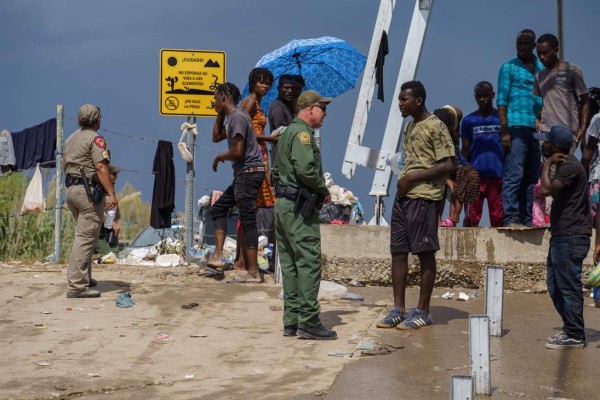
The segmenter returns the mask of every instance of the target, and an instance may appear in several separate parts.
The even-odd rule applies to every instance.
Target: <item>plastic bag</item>
[[[44,212],[45,208],[45,200],[43,195],[42,180],[39,164],[36,166],[36,170],[32,178],[26,191],[24,201],[21,210],[21,214],[27,214],[31,213],[33,214],[40,213]]]

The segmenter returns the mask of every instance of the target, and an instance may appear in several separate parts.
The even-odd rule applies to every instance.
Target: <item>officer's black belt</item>
[[[285,198],[292,201],[295,201],[297,197],[299,190],[296,188],[289,186],[284,186],[276,185],[275,190],[275,196],[278,198]]]
[[[83,178],[69,175],[67,175],[65,181],[65,185],[67,188],[71,186],[79,185],[83,185],[85,184],[85,180]],[[92,184],[91,183],[88,179],[88,184]]]

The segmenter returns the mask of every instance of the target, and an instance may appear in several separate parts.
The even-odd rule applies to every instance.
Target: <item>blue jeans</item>
[[[576,236],[552,236],[547,261],[547,287],[555,308],[563,320],[563,330],[569,337],[580,340],[585,340],[583,310],[584,297],[583,297],[581,277],[582,273],[582,264],[588,252],[590,245],[590,237],[582,235]]]
[[[511,148],[507,153],[505,161],[502,194],[502,199],[504,211],[504,224],[517,223],[528,225],[532,223],[533,189],[540,177],[541,150],[539,141],[533,137],[534,128],[519,126],[509,128],[511,135]]]
[[[211,210],[211,214],[215,229],[227,231],[227,214],[229,209],[238,206],[240,224],[245,236],[244,244],[246,248],[258,248],[258,237],[256,211],[257,207],[257,199],[260,188],[265,178],[265,172],[242,172],[235,177],[234,181],[223,193],[215,203]]]

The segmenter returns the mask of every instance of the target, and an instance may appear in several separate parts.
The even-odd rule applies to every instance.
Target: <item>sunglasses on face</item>
[[[325,113],[326,111],[326,105],[320,104],[321,103],[316,103],[312,105],[319,108]]]

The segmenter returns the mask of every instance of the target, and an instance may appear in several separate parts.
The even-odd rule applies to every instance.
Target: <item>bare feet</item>
[[[246,269],[246,268],[243,261],[241,260],[239,260],[234,263],[233,268],[235,270],[245,271]]]
[[[207,266],[212,268],[215,269],[223,269],[224,264],[221,258],[215,258],[211,256],[207,262]]]

